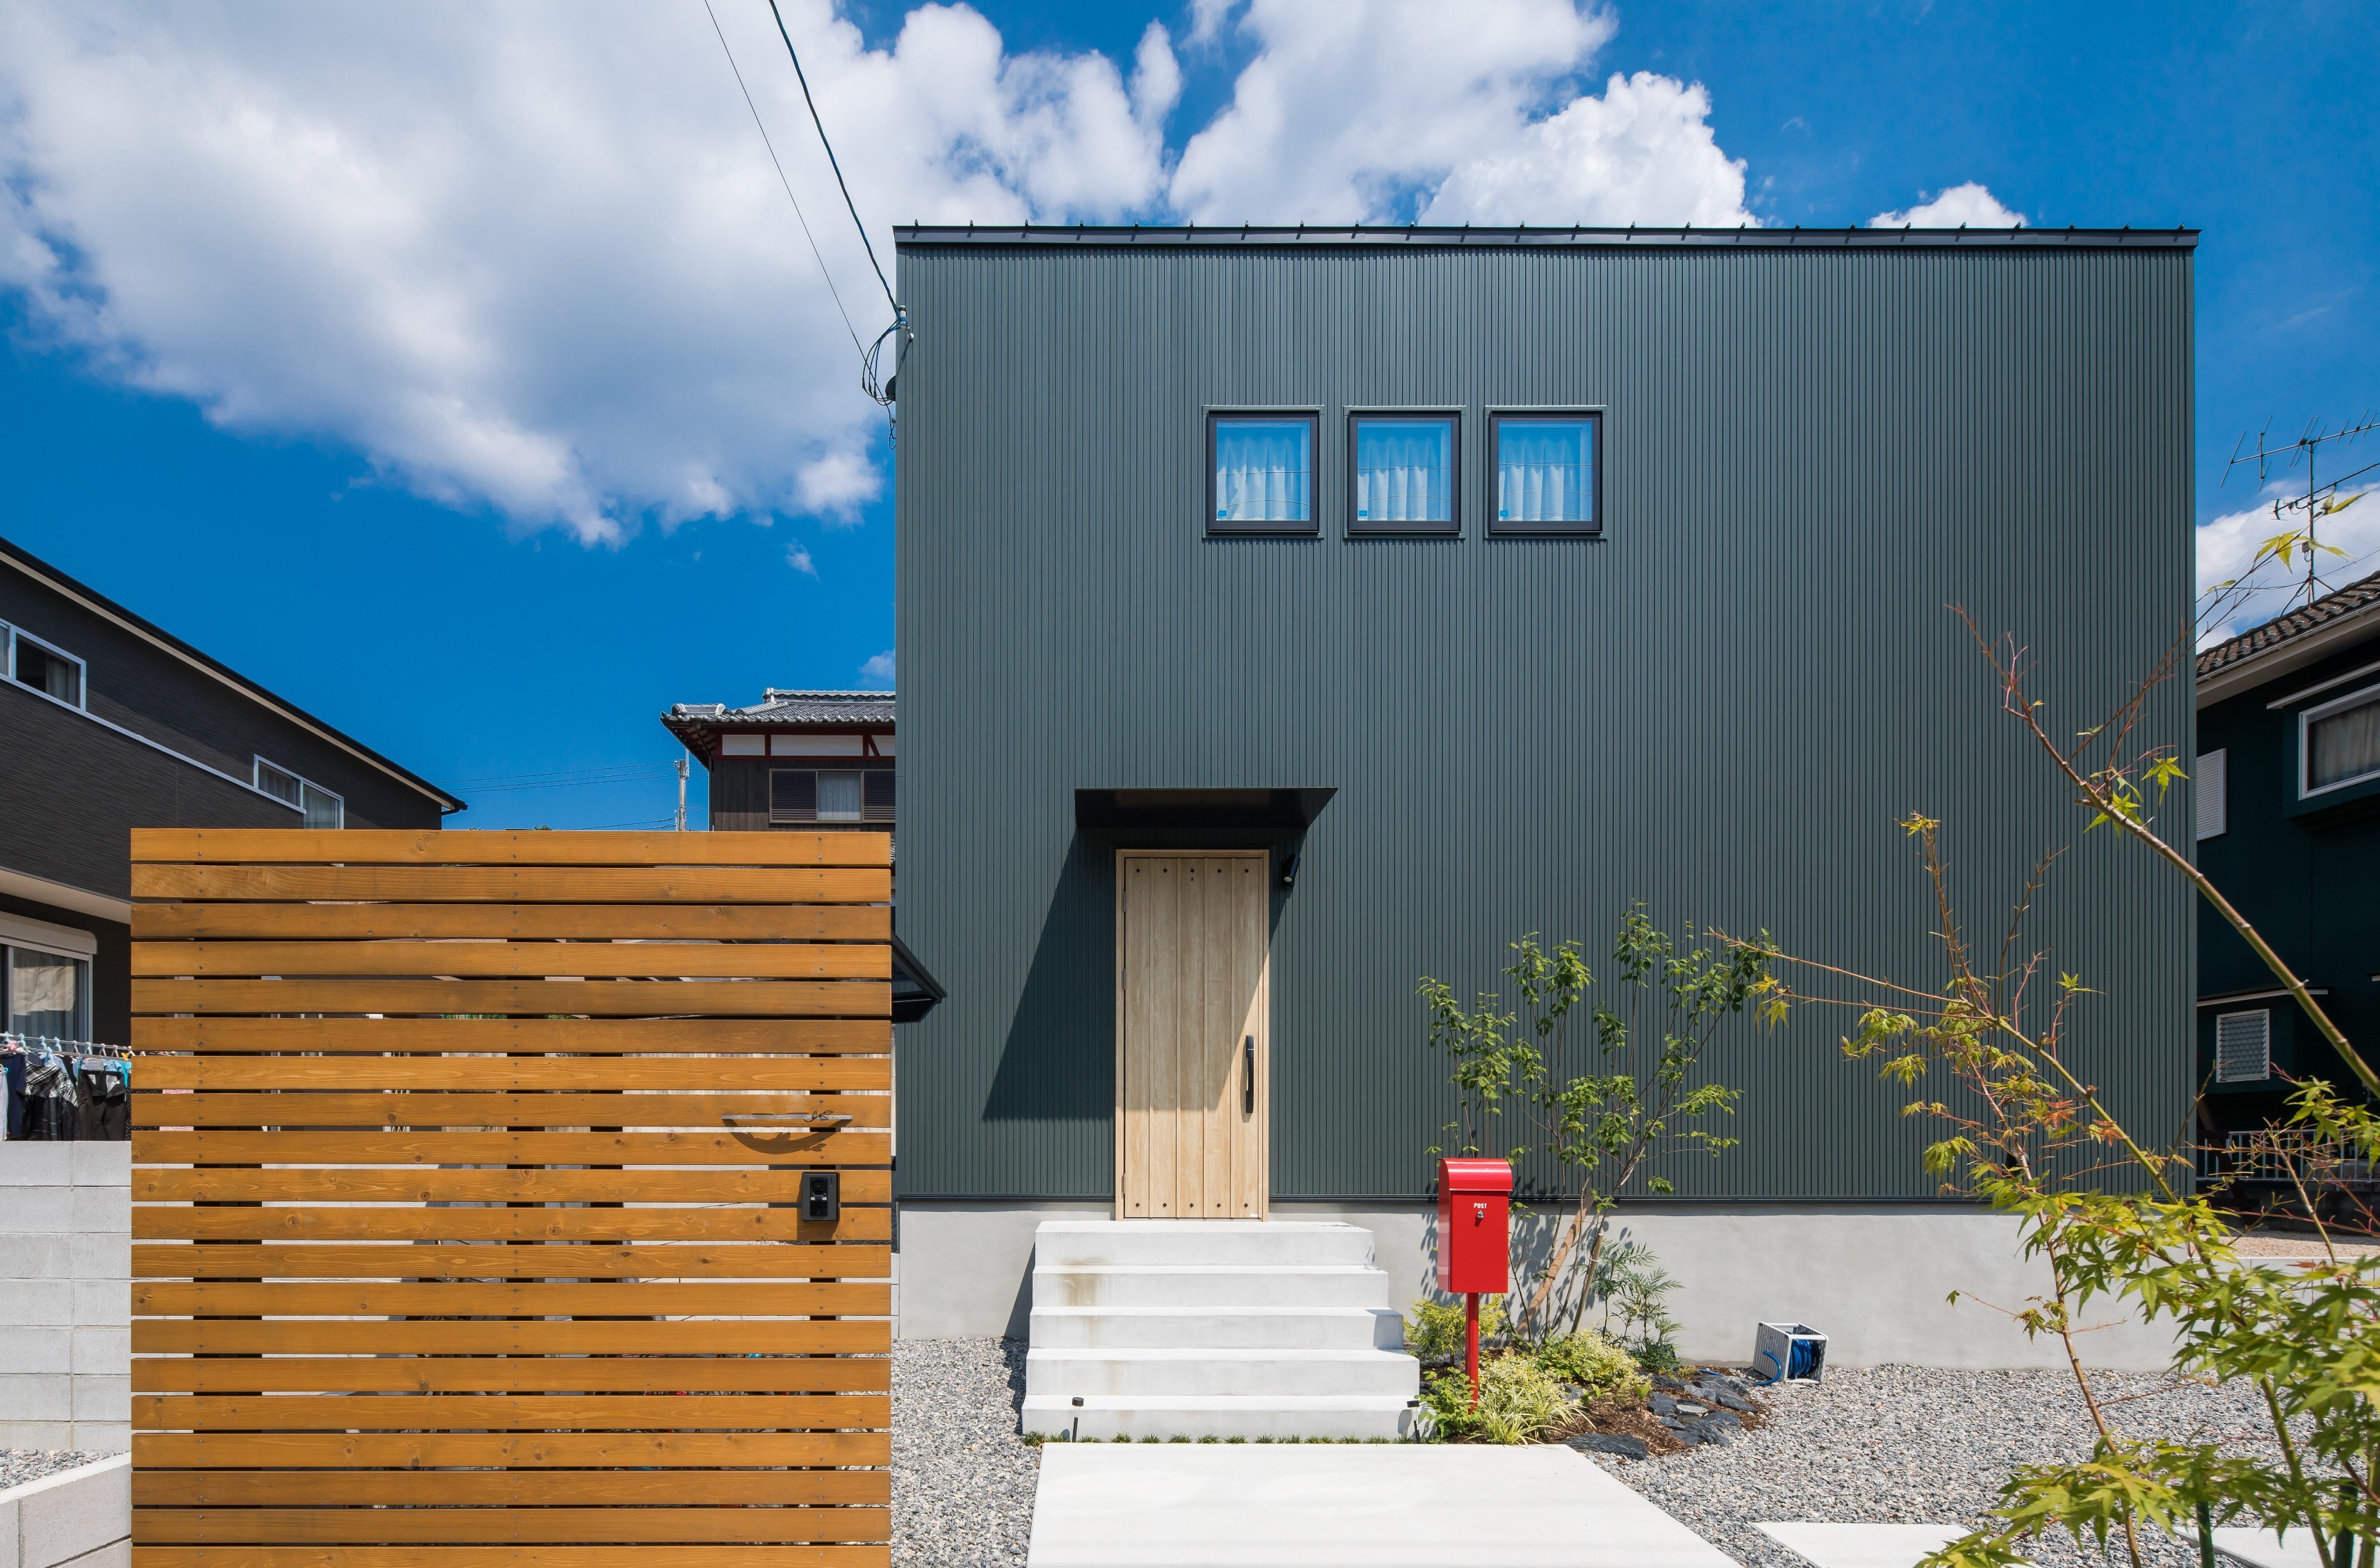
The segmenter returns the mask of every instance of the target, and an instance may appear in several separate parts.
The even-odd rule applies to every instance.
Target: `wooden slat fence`
[[[134,833],[133,1497],[135,1568],[857,1568],[889,1562],[891,982],[890,839],[881,833],[441,833],[152,830]],[[803,1220],[797,1184],[818,1167],[842,1173],[839,1221]]]

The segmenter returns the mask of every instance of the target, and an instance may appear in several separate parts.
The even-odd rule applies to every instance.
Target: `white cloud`
[[[1936,228],[2011,228],[2024,225],[2024,215],[2007,208],[1981,183],[1970,181],[1947,188],[1903,212],[1884,212],[1870,219],[1867,226]]]
[[[2219,641],[2305,602],[2306,557],[2293,551],[2285,561],[2256,562],[2265,542],[2285,533],[2302,532],[2301,516],[2276,516],[2268,497],[2252,507],[2216,517],[2196,529],[2196,569],[2202,615],[2201,646]],[[2324,591],[2334,590],[2380,568],[2380,489],[2358,492],[2362,498],[2321,520],[2316,538],[2326,548],[2317,552],[2313,563]]]
[[[786,553],[786,564],[796,571],[816,578],[820,575],[814,560],[807,546],[797,541],[788,546]]]
[[[1611,77],[1601,98],[1581,96],[1559,113],[1529,127],[1508,147],[1457,164],[1422,214],[1427,223],[1732,225],[1755,223],[1743,204],[1744,164],[1724,156],[1708,124],[1711,103],[1704,87],[1645,72]]]
[[[294,3],[168,8],[55,0],[11,6],[0,39],[0,283],[24,298],[35,330],[137,387],[189,398],[227,429],[316,435],[356,444],[391,479],[443,501],[493,506],[521,527],[561,524],[587,541],[616,540],[649,514],[665,521],[748,507],[844,513],[877,493],[868,454],[882,418],[856,391],[856,359],[702,11],[694,6],[533,4],[327,7]],[[785,14],[886,266],[892,221],[1119,215],[1151,199],[1164,175],[1161,121],[1180,81],[1161,28],[1144,39],[1131,87],[1103,55],[1007,55],[991,25],[965,7],[921,6],[888,48],[873,50],[821,0],[787,0]],[[886,314],[764,6],[720,4],[721,19],[855,322],[870,336]]]
[[[587,0],[332,8],[288,0],[157,8],[128,0],[18,0],[0,24],[0,287],[18,296],[33,339],[81,354],[100,375],[194,403],[229,431],[319,438],[359,450],[383,480],[529,529],[559,525],[589,543],[616,541],[648,522],[781,510],[846,523],[882,493],[882,415],[857,392],[856,353],[700,6]],[[1745,223],[1743,169],[1717,145],[1703,89],[1646,72],[1581,85],[1616,24],[1583,0],[1194,1],[1188,33],[1203,48],[1228,31],[1253,50],[1226,106],[1173,153],[1164,133],[1183,80],[1167,30],[1149,24],[1127,67],[1097,53],[1010,53],[991,23],[964,5],[917,6],[885,46],[870,48],[829,0],[783,0],[786,18],[884,265],[894,222],[1089,220]],[[870,338],[887,313],[763,5],[717,0],[718,15],[858,334]]]
[[[877,687],[892,687],[895,683],[895,650],[888,649],[864,662],[860,669],[860,678],[864,686]]]

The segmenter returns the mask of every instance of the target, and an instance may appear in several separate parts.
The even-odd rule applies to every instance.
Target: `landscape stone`
[[[1648,1458],[1651,1454],[1648,1446],[1639,1439],[1622,1434],[1610,1434],[1588,1432],[1564,1440],[1564,1444],[1575,1450],[1605,1453],[1635,1459]]]
[[[1656,1416],[1669,1416],[1674,1415],[1678,1408],[1676,1401],[1669,1395],[1657,1392],[1649,1395],[1646,1402],[1647,1407]]]

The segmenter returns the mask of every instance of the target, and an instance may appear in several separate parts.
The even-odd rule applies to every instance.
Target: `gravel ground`
[[[1752,1526],[1756,1520],[1979,1524],[2010,1469],[2017,1465],[2083,1458],[2090,1449],[2090,1426],[2069,1377],[2048,1372],[1966,1372],[1890,1367],[1829,1370],[1824,1384],[1774,1390],[1769,1425],[1722,1448],[1706,1446],[1662,1458],[1630,1463],[1597,1458],[1624,1482],[1657,1502],[1740,1562],[1766,1568],[1808,1568]],[[2160,1376],[2101,1374],[2102,1396],[2123,1400],[2118,1418],[2132,1432],[2178,1438],[2254,1433],[2261,1410],[2250,1391],[2170,1385]],[[2028,1549],[2038,1565],[2096,1563],[2107,1561],[2058,1535]],[[2163,1538],[2143,1543],[2159,1567],[2196,1568],[2196,1545]]]
[[[1022,1340],[969,1339],[943,1341],[896,1341],[893,1355],[893,1563],[953,1568],[1023,1565],[1026,1560],[1039,1456],[1017,1433],[1026,1346]]]
[[[55,1473],[110,1457],[107,1453],[95,1452],[0,1449],[0,1490],[36,1480]]]

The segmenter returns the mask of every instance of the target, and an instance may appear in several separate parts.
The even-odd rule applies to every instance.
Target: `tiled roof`
[[[2196,656],[2196,674],[2202,680],[2266,654],[2305,636],[2380,605],[2380,573],[2374,573],[2204,650]]]
[[[799,730],[866,727],[889,730],[895,724],[895,697],[892,691],[808,690],[768,688],[761,702],[744,708],[729,708],[722,704],[676,704],[662,716],[662,723],[688,748],[708,757],[714,735],[720,731],[770,728]]]

